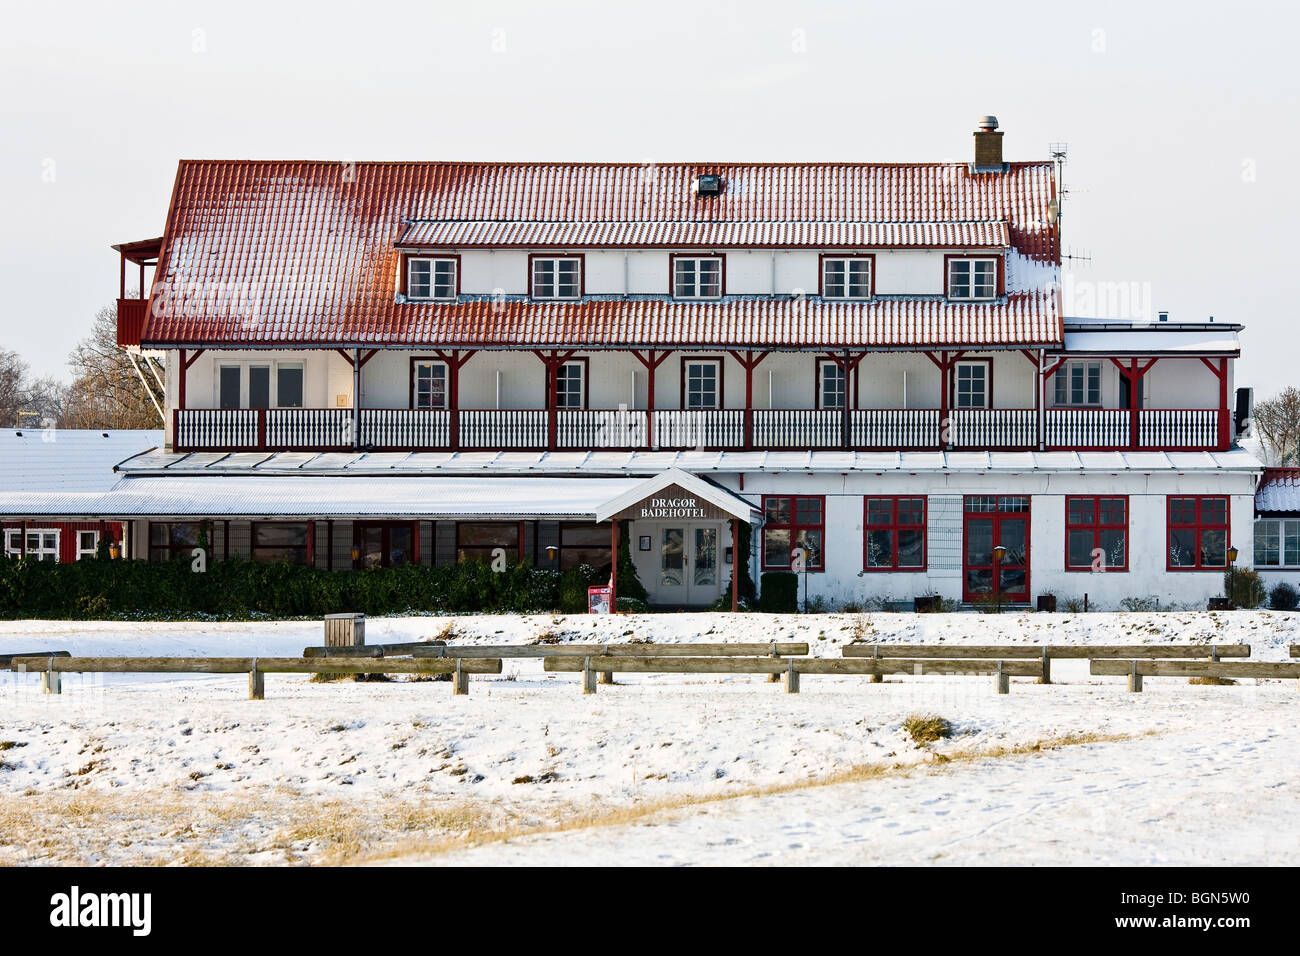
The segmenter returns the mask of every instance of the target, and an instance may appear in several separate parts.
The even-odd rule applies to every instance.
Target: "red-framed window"
[[[720,255],[700,256],[672,254],[670,258],[670,286],[674,299],[720,299],[725,293],[725,282],[726,278],[725,257]]]
[[[948,255],[944,257],[945,277],[945,294],[950,300],[967,301],[991,301],[1004,293],[1004,260],[999,256],[973,255]]]
[[[370,521],[353,523],[353,568],[358,569],[381,567],[395,567],[419,563],[419,547],[418,522],[392,521]]]
[[[291,564],[311,565],[314,559],[314,522],[253,522],[250,531],[250,555],[252,560],[267,563],[285,561]]]
[[[458,298],[460,290],[460,255],[417,256],[408,254],[403,259],[399,290],[411,301],[453,301]]]
[[[148,560],[154,562],[182,559],[188,561],[193,558],[193,550],[199,546],[200,534],[206,526],[209,549],[211,545],[211,526],[206,522],[149,522],[149,539]]]
[[[864,499],[864,571],[918,571],[926,568],[926,496],[871,496]]]
[[[1225,496],[1167,496],[1167,569],[1172,571],[1185,570],[1222,570],[1228,566],[1227,552],[1229,545],[1230,522],[1229,499]]]
[[[825,496],[763,496],[764,516],[762,570],[792,570],[795,549],[803,549],[807,570],[820,571],[825,569]]]
[[[820,258],[819,293],[824,299],[849,300],[869,300],[874,294],[874,255],[831,256],[823,254]]]
[[[1066,520],[1065,567],[1068,571],[1129,571],[1128,519],[1129,505],[1127,496],[1067,496],[1065,502]]]
[[[456,529],[457,541],[457,563],[476,560],[491,564],[500,548],[508,564],[515,564],[522,560],[523,536],[523,522],[459,522]]]
[[[414,356],[410,361],[409,405],[413,409],[447,409],[450,405],[450,373],[447,363],[441,360]]]
[[[585,256],[581,254],[564,255],[529,255],[530,295],[534,300],[577,300],[585,294]]]

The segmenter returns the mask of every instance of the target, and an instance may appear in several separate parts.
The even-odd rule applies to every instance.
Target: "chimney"
[[[988,115],[981,118],[979,128],[974,134],[975,145],[974,166],[978,169],[1001,168],[1003,164],[1002,151],[1002,132],[998,130],[998,122],[996,116]]]

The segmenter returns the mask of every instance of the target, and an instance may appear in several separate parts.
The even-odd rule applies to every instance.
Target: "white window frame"
[[[998,298],[998,261],[996,257],[961,257],[948,259],[946,282],[946,297],[958,301],[988,301]],[[991,271],[989,291],[986,295],[976,294],[975,264],[989,263]],[[955,268],[960,266],[966,267],[969,293],[965,295],[960,295],[954,292],[953,275]]]
[[[836,362],[830,359],[818,359],[817,364],[817,385],[816,407],[823,410],[842,410],[848,400],[848,377],[841,366]],[[826,400],[827,396],[827,373],[829,369],[838,376],[837,389],[840,396],[839,404],[828,404]]]
[[[80,529],[75,531],[77,547],[76,548],[76,559],[81,560],[88,557],[93,558],[97,554],[100,537],[98,530],[92,530]],[[82,535],[91,535],[91,545],[88,550],[82,546]]]
[[[583,259],[578,256],[534,256],[531,261],[530,282],[530,298],[541,301],[573,301],[581,298],[583,287]],[[573,292],[570,296],[560,294],[560,264],[573,264],[576,270],[573,279]],[[552,294],[544,295],[538,293],[539,268],[548,268],[551,274],[543,280],[551,285]]]
[[[828,257],[822,258],[822,298],[837,301],[864,301],[872,299],[873,277],[872,273],[874,262],[870,257],[858,256]],[[834,265],[843,266],[843,277],[839,281],[843,286],[843,293],[837,295],[830,292],[832,283],[828,274],[829,268]],[[853,294],[851,290],[856,286],[865,287],[863,294]],[[865,282],[862,276],[855,277],[852,273],[865,269]]]
[[[1070,408],[1096,408],[1102,405],[1102,392],[1103,365],[1100,360],[1069,360],[1053,374],[1053,403],[1055,407]],[[1077,402],[1073,400],[1074,385],[1073,376],[1076,370],[1082,370],[1084,400]],[[1096,368],[1096,400],[1089,400],[1088,395],[1091,390],[1087,381],[1088,370]]]
[[[413,409],[422,410],[447,410],[450,405],[450,369],[445,361],[431,359],[421,359],[413,362],[411,372],[411,404]],[[436,369],[440,370],[443,387],[442,404],[421,404],[420,381],[419,370],[426,367],[431,370]],[[434,390],[432,386],[435,378],[431,373],[429,378],[430,384],[429,394],[432,401]]]
[[[722,381],[722,362],[718,359],[686,359],[682,367],[683,383],[682,401],[685,410],[715,410],[723,408]],[[695,405],[691,404],[691,368],[708,366],[713,369],[713,381],[714,403],[709,405],[701,404]]]
[[[952,374],[952,407],[957,410],[976,409],[988,409],[992,407],[991,382],[991,363],[984,360],[967,360],[954,363]],[[983,383],[983,404],[977,405],[964,405],[960,404],[961,392],[962,368],[978,367],[981,371],[981,376]]]
[[[562,410],[581,410],[586,408],[587,376],[587,361],[566,361],[560,365],[556,372],[556,383],[555,398],[556,408]],[[576,370],[577,389],[576,404],[568,404],[568,399],[571,395],[571,390],[567,388],[561,389],[561,374],[567,370],[569,377]]]
[[[41,555],[50,555],[55,563],[59,562],[60,542],[60,530],[56,528],[38,528],[30,527],[24,530],[20,528],[5,529],[5,552],[7,557],[16,558],[23,557],[24,553],[22,535],[30,536],[34,535],[38,536],[38,544],[36,548],[28,547],[25,552],[27,558],[42,560]],[[54,543],[52,549],[44,547],[40,536],[53,535]]]
[[[268,409],[275,409],[289,407],[309,408],[307,401],[308,384],[307,363],[304,359],[271,359],[255,358],[242,360],[214,360],[213,389],[213,409],[221,409],[221,373],[223,368],[237,368],[240,377],[238,410],[250,410],[250,393],[251,369],[255,367],[268,367],[269,383]],[[280,368],[301,368],[302,376],[302,406],[282,406],[279,399],[279,378]]]
[[[1254,525],[1254,537],[1257,543],[1260,537],[1260,524],[1277,525],[1277,563],[1261,562],[1257,551],[1253,556],[1253,563],[1256,568],[1279,569],[1289,569],[1300,568],[1300,519],[1278,518],[1256,518]],[[1288,562],[1287,534],[1289,525],[1295,537],[1296,541],[1293,551],[1293,560]]]
[[[430,301],[455,301],[457,297],[459,261],[454,257],[424,256],[414,256],[406,258],[406,273],[405,280],[406,298],[411,301],[421,302]],[[416,265],[428,267],[428,277],[418,283],[414,274]],[[427,294],[416,294],[417,285],[427,287]],[[450,266],[449,271],[439,275],[442,266]]]
[[[672,260],[672,295],[674,299],[705,301],[715,301],[721,299],[724,293],[725,273],[724,257],[720,255],[711,256],[674,256]],[[701,294],[703,283],[701,279],[701,267],[702,263],[717,264],[717,293],[710,295]],[[689,263],[693,266],[689,278],[684,278],[680,270],[682,266]]]

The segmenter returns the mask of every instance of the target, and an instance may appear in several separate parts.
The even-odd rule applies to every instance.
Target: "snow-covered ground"
[[[1127,694],[1122,679],[1088,677],[1086,662],[1055,662],[1051,687],[1015,679],[1010,696],[997,696],[989,678],[892,678],[883,685],[858,677],[803,677],[799,696],[755,676],[623,675],[591,697],[579,694],[579,676],[545,674],[538,660],[506,660],[501,676],[471,677],[470,696],[453,698],[446,682],[312,683],[303,675],[268,675],[265,701],[248,701],[244,676],[67,675],[62,696],[41,696],[35,676],[0,673],[0,862],[340,862],[371,859],[453,863],[770,863],[1294,862],[1300,843],[1296,826],[1300,698],[1294,681],[1243,681],[1232,687],[1191,686],[1179,679],[1148,679],[1144,694]],[[651,639],[657,642],[806,640],[818,656],[837,656],[847,641],[978,643],[1251,643],[1256,659],[1281,660],[1300,638],[1300,614],[1241,612],[1215,613],[728,615],[690,614],[617,617],[484,616],[368,619],[367,643],[446,637],[458,643]],[[64,648],[78,655],[293,655],[322,639],[319,621],[248,624],[9,622],[0,637],[0,653]],[[912,713],[939,713],[957,728],[953,738],[919,747],[902,731],[902,720]]]

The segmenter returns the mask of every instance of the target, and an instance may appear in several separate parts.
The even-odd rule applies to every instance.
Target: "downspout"
[[[1038,445],[1040,451],[1045,450],[1045,378],[1044,374],[1045,350],[1041,346],[1038,352]]]
[[[353,357],[353,403],[352,426],[352,444],[354,449],[360,448],[360,398],[361,376],[361,349],[355,347]]]

